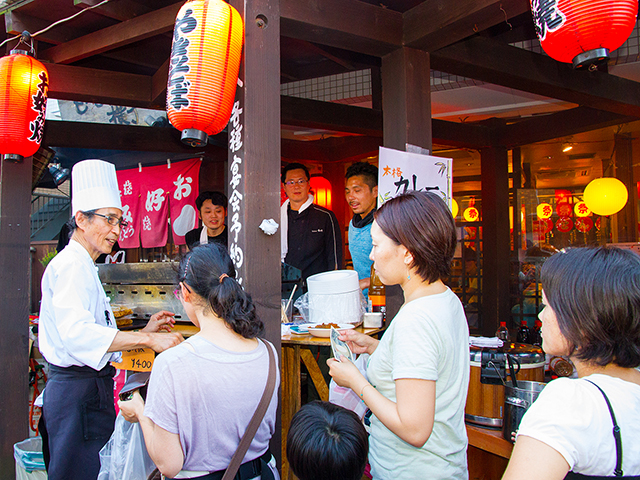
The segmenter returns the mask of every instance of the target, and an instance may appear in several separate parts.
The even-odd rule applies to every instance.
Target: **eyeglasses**
[[[121,228],[125,228],[130,224],[127,222],[122,219],[112,215],[107,215],[99,214],[94,212],[94,215],[101,217],[106,219],[108,224],[112,226],[120,226]]]
[[[300,179],[298,180],[292,180],[284,182],[285,184],[286,185],[291,186],[298,185],[302,185],[306,184],[309,180],[304,179]]]
[[[185,289],[190,293],[191,293],[191,291],[187,285],[181,282],[180,283],[173,292],[176,299],[181,300],[182,297],[181,292],[181,285],[184,285]]]

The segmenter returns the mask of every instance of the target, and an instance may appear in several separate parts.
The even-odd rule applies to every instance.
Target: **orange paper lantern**
[[[635,26],[638,9],[638,0],[530,0],[535,29],[544,51],[551,57],[561,62],[573,63],[574,68],[581,68],[607,59],[610,51],[617,49],[626,41]]]
[[[182,141],[192,146],[204,146],[207,142],[208,136],[216,134],[225,128],[231,115],[238,77],[244,34],[244,26],[240,14],[231,6],[220,0],[189,0],[181,8],[176,19],[168,78],[167,97],[167,111],[168,119],[174,127],[182,131]]]
[[[318,176],[313,176],[310,180],[310,187],[313,192],[314,196],[314,203],[318,205],[322,206],[328,209],[332,209],[332,192],[331,183],[326,178]]]
[[[7,159],[19,161],[36,153],[40,146],[43,134],[46,104],[49,85],[49,78],[48,73],[42,63],[30,56],[24,50],[12,50],[10,55],[0,58],[0,153]]]

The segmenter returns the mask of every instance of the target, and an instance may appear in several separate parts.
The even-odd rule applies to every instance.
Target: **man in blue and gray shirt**
[[[369,257],[372,248],[371,227],[376,209],[378,190],[378,168],[368,163],[362,162],[353,163],[347,170],[345,177],[346,181],[345,190],[346,200],[354,214],[349,226],[348,234],[349,250],[352,258],[354,269],[359,274],[360,286],[366,296],[370,282],[370,274],[372,262]]]

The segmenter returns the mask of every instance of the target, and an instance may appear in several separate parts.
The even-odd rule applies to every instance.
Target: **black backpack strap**
[[[615,440],[616,448],[616,466],[613,474],[617,477],[623,477],[622,464],[622,458],[623,454],[622,449],[622,443],[621,439],[620,428],[617,423],[612,407],[608,398],[604,391],[596,384],[590,380],[587,379],[587,381],[595,386],[602,394],[605,400],[609,410],[612,420],[614,426],[613,429],[613,435]]]

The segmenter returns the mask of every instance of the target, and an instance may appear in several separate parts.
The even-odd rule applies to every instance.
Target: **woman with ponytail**
[[[118,402],[126,420],[140,422],[149,454],[160,471],[168,478],[218,479],[222,477],[259,402],[266,385],[269,367],[268,348],[275,350],[271,343],[258,341],[264,330],[264,325],[258,317],[250,295],[235,281],[235,270],[226,249],[215,243],[196,247],[182,259],[179,266],[177,294],[190,320],[200,331],[177,347],[170,349],[156,357],[150,379],[146,404],[137,392],[131,400]],[[275,463],[268,449],[270,439],[276,428],[277,383],[269,407],[245,456],[236,479],[278,478]],[[259,470],[265,462],[269,464],[269,472]]]

